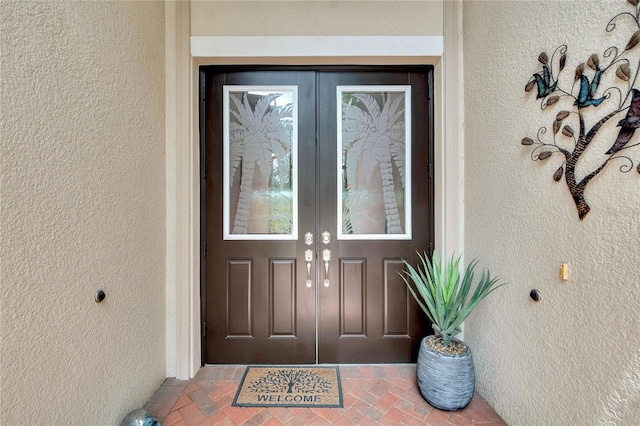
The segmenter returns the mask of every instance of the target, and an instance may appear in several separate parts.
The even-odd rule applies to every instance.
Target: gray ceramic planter
[[[445,355],[430,349],[424,338],[421,343],[417,363],[417,379],[419,388],[422,395],[429,404],[441,410],[453,411],[463,408],[468,405],[473,396],[475,385],[475,377],[472,356],[469,347],[463,355]]]

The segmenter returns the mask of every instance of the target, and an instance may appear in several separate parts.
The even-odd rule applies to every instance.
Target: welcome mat
[[[338,367],[270,366],[248,366],[243,377],[232,405],[244,407],[299,407],[303,408],[320,407],[343,408],[343,402],[339,371]]]

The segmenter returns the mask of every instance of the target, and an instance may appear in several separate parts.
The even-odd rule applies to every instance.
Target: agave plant
[[[498,278],[491,278],[489,271],[484,270],[473,292],[474,270],[479,260],[475,259],[467,266],[464,274],[460,277],[460,268],[461,256],[453,256],[446,261],[435,251],[431,261],[425,252],[423,256],[418,252],[420,260],[417,269],[404,260],[406,269],[401,276],[415,300],[430,320],[437,337],[441,337],[443,346],[449,347],[454,336],[461,332],[460,326],[477,305],[488,295],[503,284],[498,284]]]

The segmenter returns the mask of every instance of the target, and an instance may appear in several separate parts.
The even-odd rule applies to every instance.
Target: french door
[[[416,251],[428,250],[433,240],[433,185],[430,177],[432,141],[432,70],[428,68],[289,68],[285,70],[202,66],[200,114],[202,170],[202,237],[203,363],[360,363],[405,362],[415,360],[420,339],[429,327],[398,274],[403,268],[403,259],[414,260]]]

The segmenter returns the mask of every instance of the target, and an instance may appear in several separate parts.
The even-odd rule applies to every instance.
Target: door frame
[[[349,43],[344,43],[344,37],[271,37],[268,41],[282,56],[265,56],[269,51],[261,50],[265,37],[214,37],[192,36],[190,27],[191,13],[189,2],[167,2],[165,11],[167,60],[166,127],[167,188],[166,339],[166,375],[180,379],[192,379],[201,366],[200,229],[199,146],[198,71],[199,65],[238,65],[242,64],[277,65],[434,65],[434,114],[435,248],[445,253],[462,252],[464,236],[463,174],[464,170],[462,64],[462,1],[444,1],[444,36],[399,37],[395,36],[365,37],[349,37]]]
[[[309,363],[309,353],[302,349],[312,334],[301,331],[310,326],[310,319],[315,317],[313,339],[315,344],[314,363],[359,362],[409,362],[411,356],[407,350],[416,354],[419,341],[427,330],[421,326],[421,312],[416,304],[410,303],[413,308],[406,310],[408,340],[383,338],[383,327],[390,319],[383,319],[375,314],[377,303],[367,303],[366,315],[373,334],[366,333],[366,339],[334,339],[340,334],[337,325],[326,327],[338,313],[337,294],[333,292],[336,312],[321,320],[322,312],[333,308],[334,304],[324,305],[324,309],[319,309],[322,298],[326,304],[328,295],[334,291],[326,288],[320,291],[320,274],[317,269],[314,289],[316,312],[311,316],[296,316],[300,334],[295,333],[296,339],[265,339],[261,334],[258,323],[251,326],[252,332],[247,329],[245,333],[257,332],[256,340],[250,341],[224,338],[224,319],[215,319],[224,308],[220,298],[212,295],[221,293],[221,274],[225,269],[219,256],[220,250],[230,249],[235,254],[226,253],[233,258],[240,256],[255,260],[250,269],[260,269],[261,262],[252,256],[270,258],[271,250],[263,251],[266,244],[273,243],[269,248],[282,249],[283,245],[293,251],[292,242],[297,245],[295,257],[299,260],[303,257],[302,249],[309,248],[316,253],[322,253],[322,247],[338,251],[333,263],[367,256],[368,261],[364,263],[366,277],[376,276],[377,267],[394,268],[393,263],[386,263],[403,253],[410,256],[414,248],[420,250],[433,248],[434,239],[433,220],[434,207],[432,167],[433,161],[433,66],[399,65],[298,65],[279,66],[271,65],[209,65],[199,67],[200,161],[200,239],[202,248],[200,258],[201,286],[200,290],[202,323],[204,327],[201,339],[202,350],[201,363],[242,362],[242,355],[232,355],[237,351],[261,352],[272,350],[277,353],[287,345],[286,355],[280,353],[275,357],[281,361],[270,361],[266,355],[253,362],[280,363],[285,358],[294,363]],[[219,133],[209,134],[212,128],[218,129],[230,118],[215,109],[227,101],[226,85],[230,84],[243,90],[261,83],[272,87],[285,86],[289,88],[296,84],[301,93],[312,88],[316,99],[316,105],[309,107],[298,106],[299,123],[313,122],[315,131],[309,133],[299,129],[297,156],[301,169],[308,170],[303,158],[313,161],[313,169],[319,171],[312,178],[299,176],[298,185],[301,203],[299,233],[295,240],[276,238],[271,241],[260,238],[238,239],[227,236],[229,223],[222,220],[225,202],[229,201],[229,195],[220,186],[223,179],[220,173],[225,158],[219,150],[227,142]],[[340,237],[337,232],[332,239],[343,240],[344,245],[341,250],[338,245],[325,243],[321,246],[320,229],[333,229],[332,233],[340,230],[340,219],[335,214],[336,205],[326,208],[342,189],[335,186],[341,180],[334,175],[339,169],[340,157],[336,160],[336,144],[325,145],[322,141],[331,141],[339,127],[336,120],[336,88],[359,87],[375,87],[371,90],[383,90],[387,87],[401,87],[409,90],[407,113],[409,151],[415,154],[416,162],[408,158],[409,167],[413,162],[413,172],[408,169],[407,179],[416,184],[411,191],[411,182],[404,187],[407,195],[415,197],[411,201],[416,213],[424,208],[426,215],[408,212],[406,227],[413,223],[414,230],[407,235],[389,239],[392,235],[354,238]],[[367,299],[375,300],[377,292],[386,294],[388,281],[379,275],[381,282],[365,279]],[[354,244],[366,244],[369,240],[383,241],[396,247],[382,254],[378,251],[365,255],[365,247],[356,248]],[[308,296],[308,290],[296,284],[304,281],[299,268],[294,283],[286,281],[286,286],[293,285],[298,289],[297,303]],[[302,214],[303,193],[309,194],[306,205],[313,200],[313,210],[315,217],[313,224],[308,221],[311,211]],[[314,244],[303,247],[303,230],[310,230],[318,235]],[[251,289],[258,292],[265,291],[261,284],[261,274],[255,277],[251,274]],[[251,311],[255,316],[266,315],[259,302],[251,303]],[[377,256],[381,256],[379,267],[366,266]],[[362,350],[363,345],[368,345],[370,356],[355,355]],[[278,255],[291,260],[294,253],[287,251]],[[339,281],[336,267],[331,269],[332,280]],[[335,110],[330,114],[319,112],[330,106]],[[309,145],[310,135],[320,139]],[[336,167],[331,173],[321,172],[327,168]],[[330,188],[331,196],[320,188]],[[218,344],[219,350],[206,350]],[[332,90],[321,90],[327,83]],[[376,333],[376,323],[380,328],[380,337]],[[214,147],[212,151],[205,154],[203,150]],[[417,162],[419,158],[428,161],[428,169],[427,163]],[[343,362],[335,359],[340,352]],[[218,330],[212,334],[207,335],[207,330]],[[321,130],[333,126],[332,132]],[[212,116],[209,112],[212,108],[216,113]],[[315,263],[321,269],[321,260]],[[389,300],[385,295],[380,302]],[[240,245],[245,245],[243,250],[238,250]],[[236,283],[242,287],[244,280]],[[263,248],[256,249],[254,243]],[[320,161],[331,162],[321,165]],[[424,77],[424,81],[419,81],[419,77]],[[313,182],[313,190],[308,186]],[[358,254],[346,250],[356,250]],[[405,286],[400,280],[398,285]],[[336,141],[340,145],[340,137]],[[409,306],[405,298],[404,304]]]

